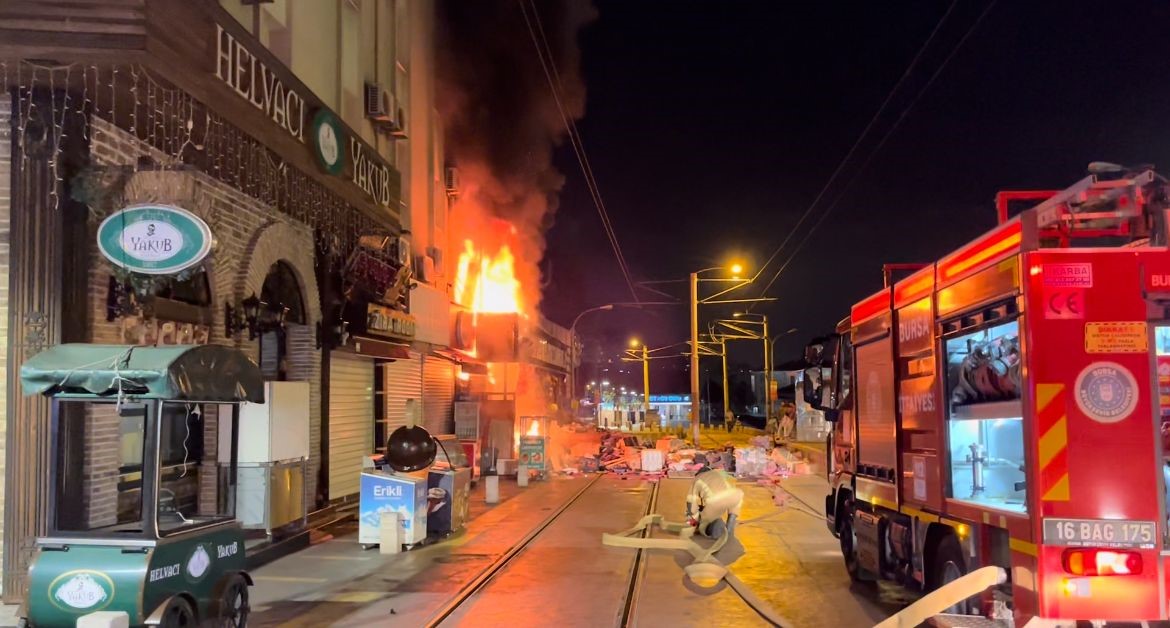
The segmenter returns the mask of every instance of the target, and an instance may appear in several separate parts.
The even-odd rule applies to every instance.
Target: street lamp
[[[692,432],[695,446],[699,446],[700,432],[700,407],[699,338],[699,332],[698,307],[700,303],[716,303],[715,299],[729,292],[750,282],[750,280],[741,279],[737,277],[743,270],[742,264],[734,263],[727,267],[712,267],[693,272],[689,274],[690,296],[690,342],[690,386],[692,398],[691,411]],[[700,281],[713,281],[735,282],[732,287],[721,291],[701,301],[698,291],[698,285]],[[733,278],[715,279],[699,279],[702,273],[717,270],[729,270]],[[737,300],[722,302],[746,302]]]
[[[777,340],[790,335],[794,334],[798,332],[798,328],[791,328],[786,331],[772,338],[770,344],[770,350],[774,357],[774,346]]]
[[[774,356],[771,350],[773,344],[769,339],[768,320],[766,314],[756,314],[744,312],[734,312],[733,317],[737,319],[747,319],[751,317],[759,317],[754,320],[745,321],[751,323],[759,323],[762,327],[762,336],[764,352],[765,401],[765,424],[772,416],[772,388],[773,380]]]
[[[573,321],[569,330],[570,349],[569,382],[569,387],[571,399],[570,405],[571,409],[575,411],[578,403],[575,375],[577,360],[576,350],[577,340],[575,332],[575,327],[582,317],[589,313],[601,311],[610,311],[615,308],[615,304],[606,304],[599,306],[587,309],[578,314]]]

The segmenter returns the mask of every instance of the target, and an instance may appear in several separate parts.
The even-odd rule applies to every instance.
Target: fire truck
[[[1127,169],[1100,163],[1091,165],[1089,176],[1064,191],[1001,192],[996,198],[998,226],[939,260],[921,267],[855,304],[834,333],[809,344],[803,392],[833,423],[828,444],[827,522],[839,542],[849,574],[856,580],[890,580],[927,593],[981,566],[1001,566],[1008,581],[956,605],[948,614],[980,614],[1000,625],[1022,626],[1035,619],[1053,626],[1068,620],[1141,621],[1170,619],[1170,539],[1167,535],[1167,481],[1170,475],[1170,362],[1170,256],[1167,233],[1170,184],[1151,169]]]

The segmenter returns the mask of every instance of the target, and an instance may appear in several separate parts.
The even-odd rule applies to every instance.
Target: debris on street
[[[799,452],[775,446],[769,437],[755,436],[744,446],[738,447],[729,441],[719,448],[697,448],[687,440],[675,437],[640,440],[638,436],[615,430],[597,430],[591,434],[592,440],[580,439],[565,454],[563,468],[582,473],[607,472],[623,475],[637,474],[646,479],[655,479],[659,477],[690,478],[703,468],[722,469],[740,478],[782,478],[809,473],[809,464]]]

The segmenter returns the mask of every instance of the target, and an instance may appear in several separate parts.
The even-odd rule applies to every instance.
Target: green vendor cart
[[[244,533],[235,518],[239,404],[264,402],[263,378],[257,365],[237,349],[213,345],[146,347],[81,344],[63,344],[45,350],[21,366],[24,394],[42,394],[52,399],[48,444],[47,536],[37,538],[29,572],[29,590],[20,615],[28,626],[74,626],[80,617],[99,611],[122,611],[129,615],[131,625],[172,627],[208,625],[245,627],[248,618],[250,577],[245,569]],[[221,417],[227,433],[217,432]]]

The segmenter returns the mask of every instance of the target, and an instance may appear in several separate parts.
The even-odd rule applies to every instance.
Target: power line
[[[768,267],[784,249],[800,227],[806,221],[866,138],[901,87],[911,75],[913,71],[949,16],[958,4],[958,0],[954,0],[940,18],[897,82],[891,89],[879,107],[830,176],[813,201],[805,210],[795,225],[767,260],[752,277],[752,281],[758,279]]]
[[[801,240],[795,249],[772,277],[761,293],[765,294],[780,276],[807,242],[811,236],[844,197],[888,140],[899,127],[913,107],[925,93],[998,1],[992,0],[978,17],[937,69],[919,91],[911,102],[906,106],[893,124],[859,168],[849,180],[830,206],[826,209]]]
[[[617,262],[633,298],[635,302],[640,302],[631,274],[602,198],[584,147],[574,121],[566,112],[560,94],[562,88],[559,73],[553,61],[551,49],[548,44],[535,4],[531,6],[533,14],[530,18],[525,0],[520,0],[520,7],[529,32],[561,118],[563,122],[592,198],[597,209]],[[532,24],[536,21],[536,29]],[[537,32],[539,28],[539,39]]]

